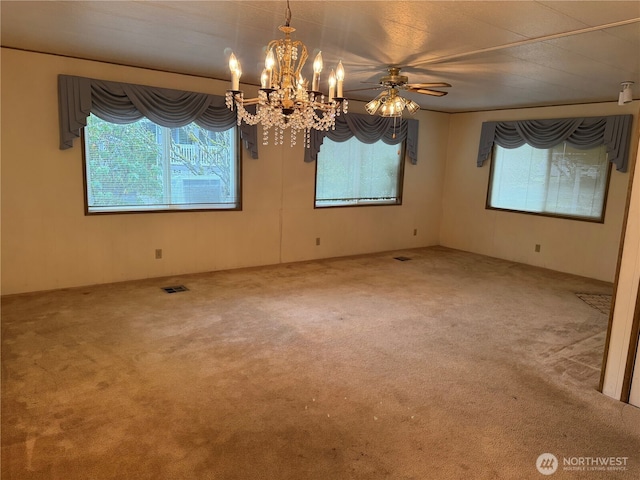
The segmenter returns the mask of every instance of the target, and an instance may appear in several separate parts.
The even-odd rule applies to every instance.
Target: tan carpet
[[[611,295],[610,284],[438,247],[269,267],[220,272],[7,297],[2,301],[2,479],[318,479],[431,479],[640,478],[640,410],[608,398],[596,391],[608,316],[577,297],[576,293]],[[603,457],[626,457],[626,471],[566,470],[564,463]],[[543,477],[535,466],[542,453],[554,453],[560,464],[555,474]],[[168,294],[160,287],[186,285],[187,291]]]

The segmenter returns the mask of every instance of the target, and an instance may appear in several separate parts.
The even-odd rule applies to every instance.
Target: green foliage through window
[[[147,119],[128,124],[114,124],[90,115],[85,132],[85,162],[87,193],[87,208],[89,213],[186,209],[220,209],[239,208],[239,158],[235,128],[220,132],[212,132],[193,124],[171,129],[157,125]]]

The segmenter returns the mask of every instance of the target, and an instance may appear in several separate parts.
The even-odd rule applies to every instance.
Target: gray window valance
[[[214,95],[124,83],[105,81],[76,76],[58,75],[59,99],[60,149],[67,149],[73,147],[73,140],[79,137],[81,129],[86,126],[87,118],[91,113],[108,122],[120,124],[132,123],[145,116],[155,123],[170,128],[180,127],[193,122],[206,129],[213,131],[221,131],[236,126],[236,112],[226,108],[224,97]],[[257,135],[257,127],[243,124],[239,127],[241,139],[253,158],[258,158]]]
[[[617,171],[627,172],[631,130],[633,115],[628,115],[611,116],[515,121],[495,122],[484,122],[482,126],[480,144],[476,166],[481,167],[490,154],[494,143],[504,148],[517,148],[526,143],[536,148],[545,149],[550,148],[565,141],[576,148],[588,149],[601,145],[606,145],[609,160],[616,165]]]
[[[371,144],[380,140],[389,145],[398,144],[406,139],[406,152],[412,164],[417,164],[418,120],[412,119],[395,119],[396,124],[394,129],[394,119],[376,116],[352,113],[336,116],[335,130],[323,131],[311,130],[310,135],[310,148],[305,148],[305,162],[315,162],[325,137],[337,142],[343,142],[354,136],[363,143]]]

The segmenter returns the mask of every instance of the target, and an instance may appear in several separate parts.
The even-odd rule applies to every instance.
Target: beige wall
[[[614,278],[630,174],[612,170],[604,224],[553,218],[485,209],[490,167],[490,159],[480,168],[475,167],[482,121],[514,120],[626,114],[634,113],[634,138],[631,145],[637,145],[637,120],[640,101],[621,107],[615,103],[508,110],[451,115],[449,142],[443,201],[443,218],[440,234],[440,245],[612,282]],[[535,252],[535,244],[541,244],[540,253]]]
[[[474,167],[482,121],[632,113],[637,116],[640,101],[621,108],[616,103],[459,114],[452,115],[421,111],[416,115],[420,123],[419,165],[405,165],[404,205],[316,210],[313,206],[315,164],[304,164],[302,146],[260,146],[260,160],[243,159],[243,211],[84,216],[81,142],[77,140],[73,149],[62,151],[58,148],[57,74],[67,74],[220,94],[228,87],[226,82],[47,55],[2,49],[2,148],[2,294],[6,294],[312,259],[432,245],[441,245],[613,282],[629,174],[612,171],[605,223],[599,224],[484,210],[490,164]],[[154,260],[154,249],[163,248],[163,260]],[[362,104],[351,102],[351,111],[363,112]],[[534,252],[534,244],[541,244],[541,253]]]
[[[195,212],[84,216],[82,153],[80,141],[76,140],[74,148],[62,152],[58,147],[57,74],[66,74],[219,94],[223,94],[228,84],[214,80],[6,49],[1,50],[2,119],[1,136],[2,216],[2,294],[9,294],[136,279],[381,251],[438,244],[442,191],[448,134],[449,114],[420,112],[419,164],[405,167],[404,201],[402,206],[348,208],[319,210],[313,208],[315,164],[304,164],[302,146],[260,146],[260,158],[252,161],[247,154],[243,161],[243,212]],[[163,260],[154,260],[155,248],[163,248]],[[362,111],[362,105],[351,101],[351,111]],[[314,244],[317,237],[321,238],[321,246]]]

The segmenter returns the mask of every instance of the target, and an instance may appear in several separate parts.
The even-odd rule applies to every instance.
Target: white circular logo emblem
[[[536,467],[539,472],[544,475],[551,475],[557,471],[558,465],[558,460],[556,456],[550,453],[543,453],[537,458],[536,463]]]

